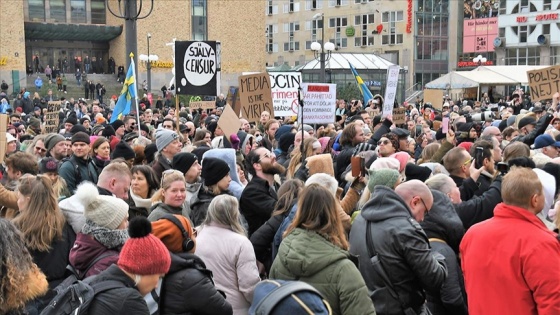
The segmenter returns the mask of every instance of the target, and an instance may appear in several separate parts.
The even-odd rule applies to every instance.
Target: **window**
[[[105,1],[103,0],[91,0],[91,23],[94,24],[106,24],[106,14]]]
[[[283,26],[283,32],[290,32],[299,31],[300,29],[300,27],[299,22],[293,22],[291,23],[284,23]]]
[[[322,2],[324,0],[306,0],[305,3],[305,10],[311,10],[320,9],[323,7]]]
[[[273,15],[278,14],[278,7],[277,5],[273,5],[273,0],[268,0],[266,10],[266,15]]]
[[[551,0],[544,0],[543,3],[543,11],[547,11],[551,10],[552,6],[551,8]]]
[[[364,4],[368,2],[372,2],[375,0],[355,0],[355,3],[360,3]]]
[[[74,23],[85,23],[87,22],[86,18],[85,1],[86,0],[72,0],[70,1],[71,9],[71,22]]]
[[[354,18],[354,23],[356,26],[356,30],[354,46],[357,47],[361,47],[370,46],[374,44],[373,36],[370,36],[375,29],[373,27],[370,31],[367,24],[372,25],[374,24],[374,14],[365,14],[363,15],[356,15]]]
[[[527,41],[528,31],[527,26],[519,26],[518,29],[519,42],[522,43],[526,43]]]
[[[192,8],[192,36],[193,40],[207,40],[208,33],[207,30],[207,0],[191,0]]]
[[[529,11],[529,0],[521,0],[520,3],[520,12],[523,13],[528,13]]]
[[[348,0],[329,0],[329,7],[335,7],[348,5]]]
[[[363,36],[359,37],[355,37],[355,41],[354,46],[357,47],[364,47],[371,46],[375,45],[374,37],[372,36]]]
[[[347,18],[337,17],[339,18],[330,18],[329,21],[329,26],[330,28],[337,27],[337,28],[342,27],[346,27],[347,25]]]
[[[50,20],[53,22],[66,22],[66,1],[64,0],[50,0]]]
[[[299,42],[289,41],[291,42],[285,42],[284,45],[284,51],[297,51],[301,48],[299,46]]]
[[[45,5],[44,0],[28,0],[28,10],[29,20],[32,21],[45,21]]]
[[[383,35],[382,38],[382,44],[385,45],[389,45],[402,44],[403,42],[403,34],[391,34],[389,35]]]
[[[300,10],[300,6],[299,2],[295,2],[294,0],[290,0],[289,3],[285,3],[283,6],[283,12],[286,13],[297,12]]]
[[[382,21],[383,23],[387,23],[391,21],[398,22],[402,22],[403,20],[403,11],[387,11],[382,13]]]
[[[543,34],[546,35],[550,35],[550,24],[543,24]]]
[[[277,25],[273,24],[268,24],[266,30],[266,40],[267,42],[266,47],[266,51],[270,53],[275,52],[277,52],[277,44],[274,43],[274,36],[273,34],[277,33]]]

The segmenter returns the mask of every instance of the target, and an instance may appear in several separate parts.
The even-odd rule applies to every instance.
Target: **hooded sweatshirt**
[[[213,149],[208,151],[204,153],[203,158],[216,158],[225,161],[228,165],[230,170],[230,174],[231,180],[228,190],[239,200],[244,187],[239,178],[237,173],[236,158],[236,154],[234,149],[226,148],[222,148],[218,149]]]

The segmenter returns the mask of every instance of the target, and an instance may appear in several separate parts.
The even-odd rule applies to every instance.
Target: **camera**
[[[508,164],[503,162],[499,162],[498,164],[497,162],[497,169],[500,173],[502,176],[506,174],[509,170],[509,166]]]
[[[488,122],[492,122],[495,116],[493,112],[491,111],[485,111],[485,112],[473,114],[471,116],[472,121],[479,122],[483,121]]]

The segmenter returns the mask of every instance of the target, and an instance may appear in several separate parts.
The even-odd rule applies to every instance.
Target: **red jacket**
[[[491,314],[526,315],[560,315],[560,245],[554,233],[548,230],[536,216],[527,210],[501,203],[494,210],[494,217],[473,226],[466,233],[461,243],[462,266],[468,299],[469,315]]]

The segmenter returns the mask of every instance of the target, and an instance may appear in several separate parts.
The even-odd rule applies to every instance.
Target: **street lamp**
[[[154,61],[158,61],[158,58],[159,59],[157,55],[150,55],[150,41],[151,35],[149,32],[147,35],[147,47],[148,55],[144,55],[144,54],[140,55],[139,58],[141,61],[146,62],[147,74],[147,89],[149,93],[151,90],[151,62]]]
[[[488,59],[484,57],[481,55],[476,56],[478,57],[473,58],[473,62],[477,63],[479,67],[480,66],[483,64],[486,64],[487,60]]]
[[[316,41],[312,43],[310,48],[314,53],[314,58],[320,61],[321,76],[320,79],[321,83],[326,83],[326,74],[325,63],[329,60],[331,56],[331,52],[335,50],[335,47],[333,43],[324,41],[325,36],[324,33],[325,28],[324,19],[324,13],[318,13],[313,16],[313,20],[317,20],[317,19],[321,18],[322,28],[321,39],[321,43],[325,43],[322,45]]]

